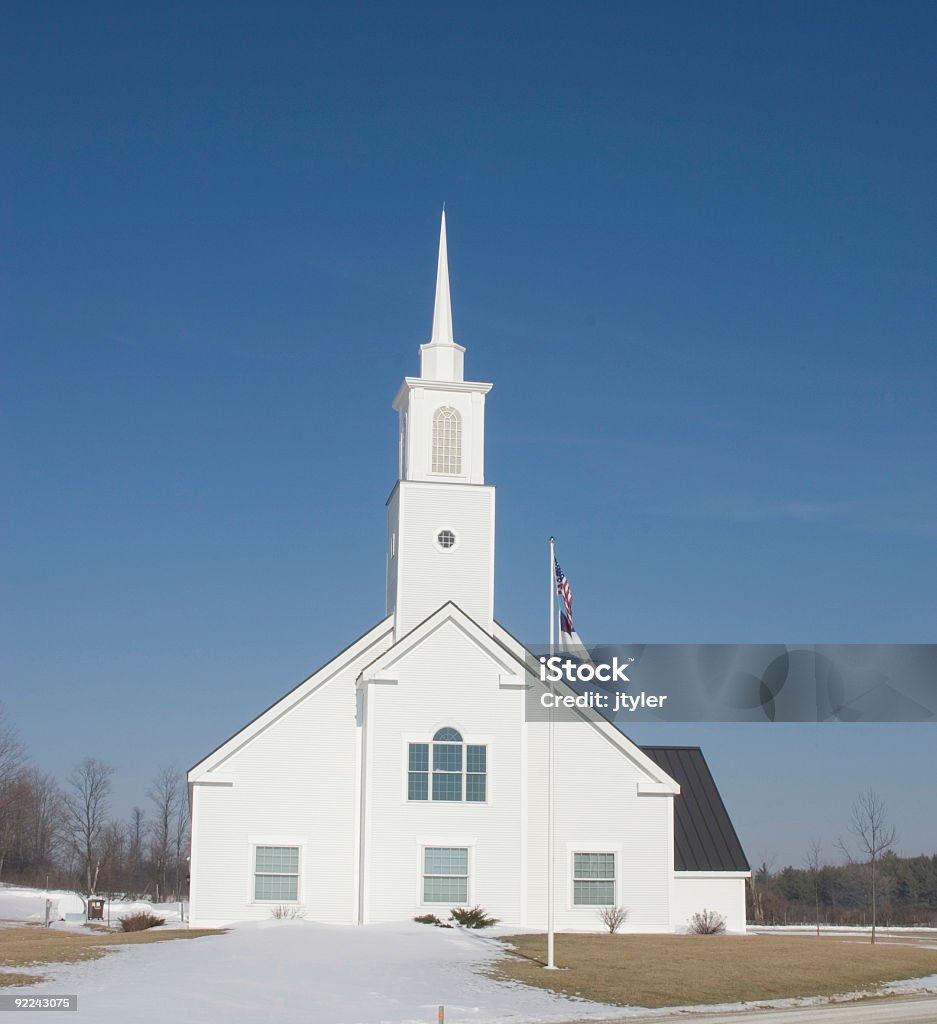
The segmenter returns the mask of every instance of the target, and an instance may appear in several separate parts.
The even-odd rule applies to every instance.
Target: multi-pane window
[[[426,847],[424,851],[423,878],[423,902],[430,903],[463,904],[468,902],[468,848]]]
[[[408,759],[408,800],[485,802],[487,797],[487,748],[483,745],[464,743],[461,734],[453,728],[442,728],[434,736],[432,742],[409,744]]]
[[[461,474],[461,446],[462,440],[461,417],[457,410],[449,406],[443,406],[436,410],[433,417],[432,440],[432,472],[436,473]]]
[[[254,900],[273,901],[298,901],[299,847],[256,846],[255,851],[254,876]]]
[[[609,906],[615,904],[615,853],[575,853],[573,869],[573,905],[596,906]]]

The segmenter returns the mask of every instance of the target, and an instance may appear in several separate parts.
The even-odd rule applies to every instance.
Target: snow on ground
[[[85,903],[81,896],[71,891],[55,890],[40,890],[24,887],[0,885],[0,923],[20,922],[31,923],[44,923],[46,899],[51,900],[50,919],[53,927],[82,927],[85,922]],[[157,904],[139,900],[121,900],[116,899],[105,902],[104,922],[114,925],[125,915],[145,910],[152,912],[163,918],[167,927],[178,927],[183,915],[183,903]]]
[[[438,1006],[444,1004],[446,1023],[513,1024],[607,1018],[621,1009],[557,997],[545,991],[493,982],[478,971],[497,954],[491,943],[457,929],[445,930],[412,923],[356,927],[329,926],[300,921],[272,921],[242,925],[223,935],[120,948],[96,962],[35,968],[53,979],[27,988],[3,989],[20,994],[76,994],[83,1019],[99,1024],[124,1024],[129,1021],[151,1024],[253,1024],[261,1020],[323,1024],[410,1024],[436,1022]],[[47,1011],[43,1019],[73,1021],[74,1017]]]
[[[82,1020],[99,1024],[250,1024],[261,1021],[313,1024],[434,1024],[439,1006],[444,1004],[446,1024],[541,1024],[667,1014],[678,1008],[656,1011],[617,1007],[559,997],[544,990],[490,980],[482,974],[486,964],[501,955],[499,946],[483,935],[458,929],[439,929],[413,923],[352,927],[330,926],[304,921],[271,921],[238,925],[225,934],[169,942],[116,947],[101,960],[18,969],[50,979],[25,988],[4,988],[3,993],[23,995],[77,995]],[[46,892],[0,886],[0,919],[42,922]],[[151,909],[178,922],[179,905],[113,902],[112,918],[137,909]],[[887,986],[890,992],[937,992],[936,976]],[[818,1005],[827,999],[768,1000],[757,1005],[784,1007]],[[74,1014],[44,1011],[43,1021],[74,1023]],[[746,1003],[707,1007],[707,1012],[744,1010]],[[68,906],[69,893],[49,893],[59,906]],[[68,921],[54,927],[78,927],[77,921]]]

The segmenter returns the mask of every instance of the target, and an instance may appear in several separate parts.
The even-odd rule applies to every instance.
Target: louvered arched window
[[[461,460],[462,424],[461,417],[457,410],[449,406],[442,406],[435,411],[433,418],[432,443],[432,472],[436,473],[461,474]]]

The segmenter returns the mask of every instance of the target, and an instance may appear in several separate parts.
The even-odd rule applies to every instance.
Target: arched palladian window
[[[408,799],[414,800],[484,802],[486,798],[487,750],[485,745],[466,744],[458,731],[452,728],[444,728],[437,731],[430,742],[409,744],[409,756]]]
[[[449,406],[442,406],[435,411],[433,418],[432,441],[432,473],[461,474],[461,464],[462,423],[461,417],[457,410]]]

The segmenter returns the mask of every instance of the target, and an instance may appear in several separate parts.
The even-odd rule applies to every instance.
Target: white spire
[[[442,208],[432,335],[430,341],[421,347],[421,378],[444,381],[463,381],[463,347],[455,343],[453,335],[447,245],[445,207]]]
[[[440,231],[435,300],[432,334],[430,344],[453,344],[452,318],[448,264],[445,207],[443,206]]]

